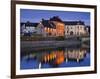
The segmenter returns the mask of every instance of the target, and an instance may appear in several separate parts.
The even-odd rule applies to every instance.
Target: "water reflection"
[[[74,67],[85,66],[89,66],[90,64],[90,54],[89,49],[85,48],[65,48],[61,47],[63,48],[59,48],[47,50],[37,51],[29,52],[23,55],[21,55],[21,69],[31,69],[46,68],[51,68],[66,67]]]

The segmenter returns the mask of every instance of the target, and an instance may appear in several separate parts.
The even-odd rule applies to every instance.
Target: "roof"
[[[23,24],[26,24],[24,25],[30,27],[34,26],[32,27],[37,27],[38,23],[37,23],[25,22],[27,23],[21,23],[21,27]]]
[[[20,25],[22,26],[26,23],[21,22]]]
[[[44,27],[55,28],[57,27],[55,25],[52,21],[48,20],[42,20],[42,23]]]
[[[88,27],[90,27],[90,25],[85,26]]]
[[[54,21],[63,22],[59,17],[60,16],[55,16],[51,18],[50,17],[50,21]]]
[[[64,21],[64,24],[67,25],[84,25],[84,22],[82,21]]]

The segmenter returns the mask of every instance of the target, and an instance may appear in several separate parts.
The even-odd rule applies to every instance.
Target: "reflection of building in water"
[[[76,60],[77,60],[78,63],[80,61],[78,60],[84,59],[85,53],[86,55],[86,50],[84,49],[73,49],[75,50],[71,49],[71,50],[66,49],[65,51],[65,55],[64,53],[66,60],[67,61],[71,59]]]
[[[62,63],[63,61],[64,63],[64,51],[62,50],[58,50],[56,51],[51,51],[48,55],[47,53],[43,54],[42,59],[42,61],[46,63],[49,62],[53,61],[54,63],[52,64],[57,64],[57,65]]]
[[[31,59],[34,60],[38,61],[38,68],[41,68],[42,66],[42,64],[45,64],[43,63],[48,64],[55,66],[57,66],[61,64],[66,61],[66,62],[69,61],[74,60],[78,62],[83,59],[84,59],[85,56],[87,51],[86,49],[69,49],[65,48],[67,49],[60,50],[46,51],[36,53],[38,52],[36,52],[29,54],[23,57],[24,59],[31,60]]]

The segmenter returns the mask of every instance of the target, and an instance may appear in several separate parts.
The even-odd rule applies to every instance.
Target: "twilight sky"
[[[35,22],[40,22],[42,18],[46,19],[47,20],[54,16],[59,16],[60,17],[62,21],[79,21],[80,20],[85,22],[85,25],[90,25],[90,13],[88,12],[80,12],[66,11],[59,11],[45,10],[41,10],[27,9],[21,9],[20,12],[20,21],[23,22],[28,22],[26,21]]]

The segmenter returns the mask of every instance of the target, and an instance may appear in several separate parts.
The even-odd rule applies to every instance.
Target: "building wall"
[[[82,25],[65,25],[65,36],[72,35],[80,35],[78,36],[83,35],[87,34],[86,33],[86,30],[83,28],[86,26]]]
[[[64,36],[65,28],[63,27],[65,27],[64,23],[60,22],[54,22],[56,26],[56,36]]]
[[[56,34],[56,29],[52,28],[44,27],[44,30],[47,36],[55,36]]]
[[[66,36],[77,35],[81,36],[80,35],[90,34],[86,32],[88,32],[87,29],[86,30],[84,25],[65,25],[65,24],[61,22],[53,21],[56,26],[56,28],[51,28],[44,26],[43,25],[41,22],[36,26],[38,27],[31,26],[27,26],[23,25],[21,28],[21,34],[23,35],[25,33],[32,33],[36,32],[36,34],[41,34],[43,36]]]
[[[54,22],[54,23],[56,26],[56,28],[50,28],[42,25],[44,24],[40,23],[39,23],[37,27],[37,34],[42,34],[42,36],[54,36],[52,37],[59,36],[64,36],[64,27],[65,27],[64,23],[58,22]]]
[[[32,33],[36,32],[36,28],[33,26],[25,26],[25,24],[23,24],[23,26],[21,28],[21,35],[24,35],[26,33]]]

